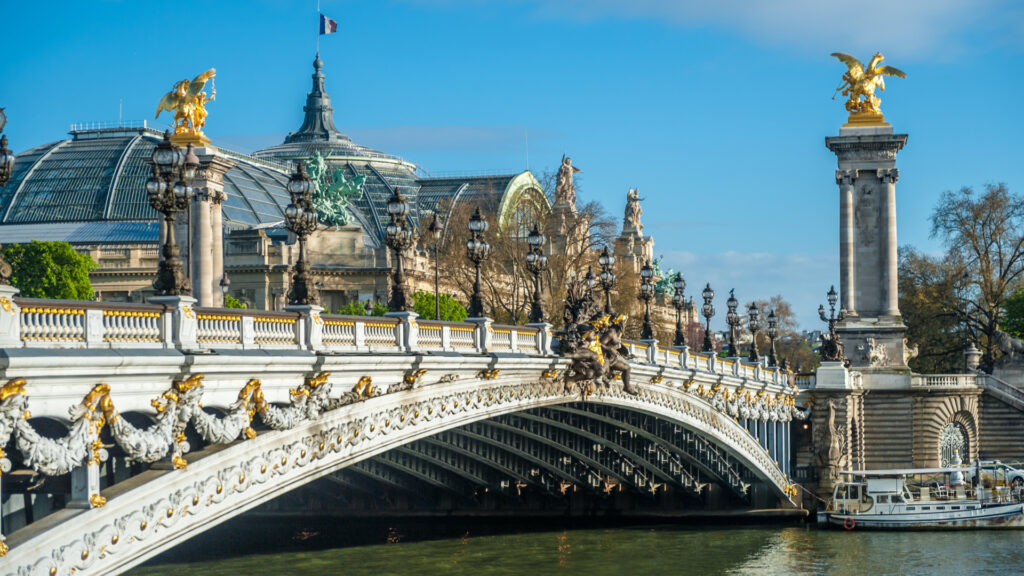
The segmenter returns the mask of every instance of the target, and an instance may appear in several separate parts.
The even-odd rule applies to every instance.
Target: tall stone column
[[[219,281],[223,270],[222,243],[223,227],[221,205],[226,196],[224,191],[223,178],[226,172],[235,165],[234,161],[218,153],[215,148],[205,147],[194,150],[200,159],[200,168],[193,183],[194,197],[191,208],[191,223],[190,246],[193,295],[198,301],[198,306],[217,306],[222,304],[219,288]]]
[[[885,276],[884,283],[886,290],[884,308],[886,316],[901,318],[898,306],[898,258],[895,184],[898,178],[898,169],[880,169],[876,172],[879,179],[883,184],[885,189],[884,208],[884,218],[888,234],[885,239],[885,249],[887,253],[887,267],[884,271]]]
[[[206,190],[197,191],[193,199],[192,206],[193,222],[191,243],[192,263],[192,278],[193,294],[200,306],[213,306],[213,299],[210,279],[212,272],[212,233],[210,213],[210,201]]]
[[[887,382],[886,387],[910,386],[898,374],[907,370],[904,358],[906,328],[900,316],[898,304],[898,275],[897,226],[895,202],[896,162],[897,153],[906,145],[907,134],[895,134],[889,124],[871,125],[847,125],[841,127],[839,136],[825,138],[825,144],[837,157],[836,182],[840,190],[840,280],[842,304],[850,315],[837,328],[853,368],[861,371],[874,369],[892,374],[892,382]]]
[[[224,251],[223,240],[224,236],[222,206],[226,196],[222,188],[218,193],[211,195],[211,207],[212,251],[211,289],[213,296],[213,306],[223,307],[224,296],[220,286],[220,281],[224,273]]]
[[[840,190],[840,284],[841,306],[851,316],[856,316],[856,296],[854,290],[855,281],[854,254],[855,239],[854,234],[854,213],[853,201],[854,185],[857,175],[856,170],[836,170],[836,181]]]

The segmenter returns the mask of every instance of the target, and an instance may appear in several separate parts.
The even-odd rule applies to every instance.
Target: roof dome
[[[18,154],[11,179],[0,192],[0,242],[15,242],[31,230],[38,235],[39,224],[119,221],[137,224],[106,227],[115,237],[104,239],[100,228],[90,225],[90,240],[75,241],[157,241],[157,212],[150,206],[144,183],[153,173],[148,161],[163,135],[153,129],[119,127],[109,129],[73,130],[71,139],[45,144]],[[225,225],[233,228],[246,227],[282,220],[290,199],[286,187],[288,176],[286,167],[219,149],[219,153],[229,156],[236,164],[224,176],[224,187],[227,197],[223,207]],[[82,232],[83,226],[62,228]],[[50,238],[73,241],[64,237]]]

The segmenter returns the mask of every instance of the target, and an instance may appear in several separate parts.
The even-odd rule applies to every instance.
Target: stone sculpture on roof
[[[176,83],[173,89],[164,95],[158,105],[156,113],[157,119],[163,110],[174,112],[174,120],[173,127],[175,135],[185,135],[187,138],[179,138],[180,142],[189,141],[202,144],[209,143],[202,132],[207,114],[205,107],[206,103],[214,100],[216,95],[215,85],[211,82],[211,93],[208,97],[204,91],[206,83],[214,78],[217,71],[212,68],[190,80],[186,79]]]
[[[639,195],[638,189],[631,189],[627,193],[627,202],[625,210],[624,225],[624,229],[631,228],[638,233],[642,233],[643,226],[641,219],[643,211],[640,203],[641,199]]]
[[[573,174],[582,171],[572,165],[572,159],[563,155],[562,162],[556,177],[555,201],[556,205],[565,202],[575,211],[576,203],[575,187],[573,183]]]

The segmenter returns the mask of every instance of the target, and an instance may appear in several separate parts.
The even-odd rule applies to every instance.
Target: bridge
[[[626,394],[617,380],[588,392],[567,388],[562,379],[570,361],[558,356],[550,325],[503,326],[484,318],[463,322],[422,321],[411,312],[382,317],[324,315],[314,306],[279,312],[194,307],[191,297],[167,297],[142,305],[20,299],[7,287],[0,297],[0,379],[0,444],[9,450],[0,461],[7,498],[5,524],[22,526],[6,536],[6,573],[22,574],[119,573],[219,523],[307,483],[345,469],[397,487],[533,489],[549,491],[676,490],[696,498],[716,491],[738,503],[789,501],[797,492],[790,478],[790,419],[807,417],[795,404],[796,391],[783,370],[645,341],[630,341],[632,381],[640,393]],[[31,493],[67,493],[64,506],[41,518],[32,518]],[[24,495],[25,507],[17,508],[12,490]]]

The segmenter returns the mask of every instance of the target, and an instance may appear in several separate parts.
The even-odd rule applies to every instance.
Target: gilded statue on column
[[[885,90],[884,76],[907,77],[903,71],[887,65],[880,65],[885,58],[880,52],[876,52],[866,67],[855,57],[842,53],[830,54],[848,66],[848,70],[842,77],[843,83],[835,91],[842,91],[842,96],[849,96],[844,107],[850,112],[849,124],[872,125],[887,125],[879,108],[881,100],[875,96],[875,89]]]
[[[216,95],[215,85],[212,81],[217,71],[212,68],[191,80],[185,79],[175,84],[172,90],[165,94],[159,103],[156,113],[156,119],[163,110],[174,112],[174,117],[172,142],[179,145],[190,143],[197,145],[207,145],[209,141],[202,132],[207,114],[205,106],[209,102],[214,100]],[[211,85],[211,93],[207,95],[204,87],[209,80]]]

